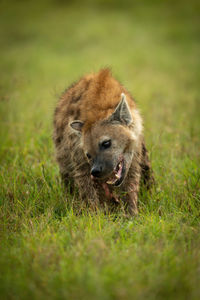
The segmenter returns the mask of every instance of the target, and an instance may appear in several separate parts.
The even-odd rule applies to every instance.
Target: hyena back
[[[67,186],[69,182],[73,185],[78,187],[79,194],[82,200],[89,202],[93,207],[101,203],[118,202],[119,198],[127,205],[128,209],[131,214],[137,214],[137,201],[140,184],[142,177],[144,182],[147,186],[152,182],[152,178],[150,164],[147,151],[144,143],[142,121],[141,117],[131,96],[127,90],[116,80],[112,76],[108,69],[104,69],[97,73],[85,76],[66,90],[57,105],[54,117],[54,141],[56,149],[56,155],[60,170],[61,176]]]

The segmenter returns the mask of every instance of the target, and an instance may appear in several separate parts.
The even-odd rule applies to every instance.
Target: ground
[[[195,1],[110,1],[46,1],[0,1],[0,8],[0,150],[0,289],[1,299],[189,299],[200,299],[200,138],[200,62],[199,58],[200,48],[199,4]],[[126,219],[122,213],[105,215],[101,210],[96,213],[87,210],[78,216],[69,203],[72,199],[67,194],[67,203],[55,159],[52,138],[52,116],[57,99],[67,86],[84,74],[110,65],[114,76],[122,82],[134,96],[144,119],[145,134],[157,184],[150,195],[142,188],[139,203],[140,216]]]

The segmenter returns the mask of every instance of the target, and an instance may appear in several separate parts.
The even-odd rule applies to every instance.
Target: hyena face
[[[93,179],[100,180],[108,184],[118,186],[121,184],[126,176],[132,161],[135,147],[134,146],[137,140],[132,128],[133,120],[124,94],[122,94],[122,98],[120,102],[112,115],[105,120],[97,122],[94,127],[92,127],[90,131],[82,134],[81,141],[83,150],[90,165],[91,175]],[[72,128],[80,131],[83,124],[81,121],[75,121],[71,123]]]
[[[107,124],[101,123],[96,125],[90,133],[86,134],[83,138],[83,148],[86,156],[90,164],[91,168],[91,172],[92,178],[100,179],[107,183],[112,185],[119,186],[123,181],[127,173],[131,163],[133,155],[133,142],[131,136],[126,128],[119,124],[115,124],[109,123]]]

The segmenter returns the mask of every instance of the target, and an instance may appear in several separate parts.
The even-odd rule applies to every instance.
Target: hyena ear
[[[126,125],[130,125],[132,122],[132,116],[130,111],[129,106],[127,102],[126,97],[124,93],[122,93],[121,96],[121,101],[120,101],[112,115],[110,116],[109,121],[117,121],[121,123],[125,123]]]
[[[82,128],[84,124],[82,121],[76,120],[72,122],[71,121],[70,126],[75,130],[81,132]]]

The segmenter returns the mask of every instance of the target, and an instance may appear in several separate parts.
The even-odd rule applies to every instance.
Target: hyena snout
[[[107,184],[111,185],[118,186],[122,183],[125,177],[126,169],[126,164],[124,159],[121,155],[115,164],[111,158],[109,160],[103,161],[94,161],[94,162],[91,168],[91,175],[93,179],[100,179],[104,180]]]
[[[103,160],[99,160],[97,159],[93,164],[91,168],[91,175],[97,178],[101,178],[105,177],[112,172],[113,168],[112,164],[110,163],[112,162],[107,162]]]
[[[91,175],[98,178],[101,177],[102,171],[102,166],[98,165],[94,165],[91,169]]]

